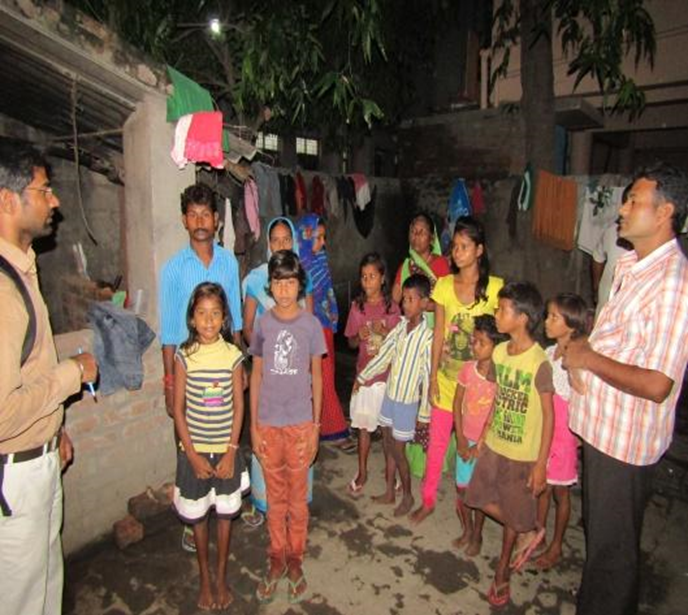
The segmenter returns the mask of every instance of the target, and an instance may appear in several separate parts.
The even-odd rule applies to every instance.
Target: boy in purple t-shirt
[[[305,291],[306,274],[294,252],[283,250],[272,255],[268,267],[269,291],[276,305],[261,316],[254,327],[249,352],[253,357],[250,396],[252,448],[263,469],[268,503],[267,520],[270,542],[268,550],[269,571],[257,588],[257,597],[261,603],[272,602],[279,580],[287,576],[289,603],[301,602],[307,588],[302,566],[306,543],[309,513],[307,504],[308,472],[318,450],[320,420],[322,405],[322,356],[326,351],[324,336],[318,320],[311,314],[301,309],[298,304]]]

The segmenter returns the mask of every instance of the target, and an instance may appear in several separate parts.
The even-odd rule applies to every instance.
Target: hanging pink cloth
[[[257,186],[253,178],[246,179],[244,186],[244,202],[246,215],[250,228],[256,242],[260,236],[259,202]]]
[[[371,194],[367,178],[364,174],[359,173],[349,174],[349,176],[354,182],[356,197],[356,205],[360,210],[364,210],[367,205],[371,200]]]
[[[222,111],[215,112],[204,112],[194,113],[187,135],[186,146],[184,154],[187,159],[193,162],[205,162],[216,168],[224,168],[224,157],[222,149],[222,124],[223,120]]]
[[[481,185],[480,181],[476,180],[474,183],[471,196],[471,202],[473,213],[476,215],[481,215],[485,212],[486,208],[484,198],[484,194]]]

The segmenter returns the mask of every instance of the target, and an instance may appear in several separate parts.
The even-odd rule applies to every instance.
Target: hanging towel
[[[244,204],[248,223],[254,238],[257,242],[260,236],[259,202],[258,197],[258,191],[256,183],[252,178],[248,178],[244,184]]]
[[[175,131],[174,145],[171,152],[171,156],[176,165],[182,170],[188,162],[188,160],[185,155],[186,145],[189,129],[193,118],[193,114],[187,114],[178,119]]]
[[[205,162],[216,168],[224,168],[224,157],[222,149],[222,112],[203,112],[194,114],[188,133],[185,151],[185,157],[189,160],[195,162]]]
[[[229,198],[225,198],[225,205],[223,227],[223,247],[233,253],[235,245],[236,237],[234,229],[231,200]]]
[[[168,65],[166,68],[171,82],[173,86],[173,93],[167,97],[167,114],[166,121],[169,122],[175,121],[185,115],[203,111],[213,111],[214,107],[210,92],[188,77]]]
[[[325,207],[328,218],[337,218],[339,214],[339,197],[337,189],[337,183],[335,179],[330,176],[326,175],[322,177],[325,191]]]
[[[470,216],[472,212],[469,196],[466,187],[464,179],[457,179],[454,184],[449,198],[446,217],[446,224],[442,231],[440,241],[442,250],[446,251],[451,243],[455,223],[459,217]]]
[[[365,175],[358,173],[348,175],[354,184],[356,205],[361,210],[363,210],[371,200],[371,195],[368,181]]]
[[[278,175],[274,168],[260,162],[254,162],[251,167],[258,190],[258,201],[260,214],[266,218],[271,219],[282,215],[282,208],[280,190],[280,184]]]
[[[560,249],[569,251],[574,248],[574,240],[576,221],[577,189],[576,182],[552,174],[544,171],[539,171],[537,175],[532,229],[534,237],[551,246]]]
[[[375,202],[377,187],[374,187],[370,200],[364,209],[359,209],[359,207],[354,207],[353,210],[354,223],[359,233],[363,238],[367,238],[372,230],[374,225],[375,207]]]
[[[318,175],[315,175],[312,180],[311,184],[311,188],[310,211],[325,219],[327,216],[327,212],[325,206],[325,190],[323,182]]]
[[[295,199],[297,215],[301,215],[307,212],[308,207],[306,186],[305,181],[301,173],[297,171],[294,176],[295,188]]]
[[[578,248],[587,253],[592,255],[596,248],[606,228],[616,220],[621,203],[624,188],[620,186],[615,187],[598,185],[594,188],[586,188],[585,196],[583,202],[583,208],[577,241]]]
[[[528,163],[523,175],[523,180],[520,187],[520,191],[518,197],[518,211],[529,211],[533,205],[535,190],[535,174],[532,165]]]
[[[476,180],[473,186],[471,196],[471,202],[472,208],[474,215],[481,215],[485,213],[486,209],[484,199],[484,195],[482,187],[480,181]]]

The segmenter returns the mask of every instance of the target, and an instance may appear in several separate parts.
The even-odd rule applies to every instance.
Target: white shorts
[[[369,386],[361,386],[357,392],[352,396],[350,403],[350,407],[351,427],[365,430],[372,433],[377,429],[379,420],[380,412],[386,389],[386,382],[377,382]]]

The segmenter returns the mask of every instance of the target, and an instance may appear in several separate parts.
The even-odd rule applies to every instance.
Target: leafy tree
[[[386,64],[387,56],[381,27],[383,0],[330,0],[326,3],[318,0],[121,0],[73,0],[74,4],[107,25],[125,40],[150,54],[154,59],[174,66],[210,89],[230,120],[255,131],[266,121],[273,119],[273,124],[314,125],[321,121],[370,125],[385,114],[369,92],[371,83],[361,77],[362,70],[375,64]],[[220,27],[214,32],[208,27],[212,18]]]
[[[553,17],[562,42],[563,52],[569,60],[568,74],[576,76],[574,88],[586,77],[590,76],[596,80],[603,98],[602,110],[605,114],[627,112],[632,119],[642,112],[645,104],[645,96],[634,80],[623,72],[622,63],[629,54],[633,55],[636,66],[644,60],[653,65],[656,47],[654,22],[644,5],[644,0],[503,0],[494,13],[495,36],[493,40],[493,50],[502,52],[501,61],[492,73],[491,84],[507,71],[510,58],[510,49],[515,42],[521,40],[521,80],[523,93],[522,110],[526,126],[526,154],[528,159],[541,169],[554,170],[554,89],[551,36],[553,31]]]

